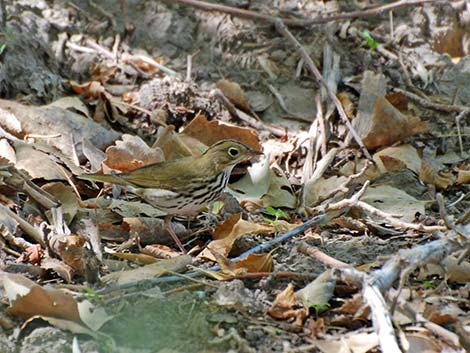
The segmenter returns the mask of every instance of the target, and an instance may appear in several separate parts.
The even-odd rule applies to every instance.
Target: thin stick
[[[346,19],[375,16],[398,8],[412,6],[421,6],[427,3],[441,2],[445,0],[401,0],[393,3],[378,6],[365,10],[354,11],[352,12],[310,19],[283,19],[283,21],[286,25],[293,26],[299,26],[301,27],[315,25]],[[259,20],[264,22],[275,23],[277,18],[272,16],[251,11],[228,6],[215,4],[197,0],[163,0],[172,3],[177,3],[194,7],[204,11],[215,11],[227,13],[236,16],[244,18]]]
[[[433,102],[428,99],[423,98],[413,93],[397,88],[393,91],[401,93],[410,99],[414,101],[423,107],[440,111],[447,112],[455,112],[459,113],[463,111],[469,110],[470,108],[469,106],[455,105],[451,105]]]
[[[230,260],[233,262],[237,262],[251,254],[258,253],[271,248],[280,243],[301,233],[314,226],[327,222],[329,218],[325,214],[321,214],[310,219],[280,236],[273,239],[273,240],[266,242],[246,251],[236,258]],[[169,283],[181,280],[181,276],[168,276],[162,277],[138,281],[130,282],[118,285],[111,285],[95,291],[100,295],[109,293],[114,291],[118,291],[134,287],[138,289],[149,286],[162,283]],[[185,274],[185,277],[192,278],[203,275],[202,271],[196,271]],[[216,271],[220,270],[220,265],[215,265],[206,270],[209,271]]]
[[[316,259],[325,265],[332,268],[345,268],[351,266],[346,263],[336,259],[326,254],[316,247],[310,246],[303,241],[298,247],[299,252],[306,254]]]
[[[366,157],[372,161],[372,157],[363,143],[361,139],[351,124],[340,101],[330,88],[323,78],[320,72],[307,52],[287,28],[280,18],[275,21],[276,30],[290,42],[299,53],[304,60],[308,68],[311,72],[316,80],[323,86],[338,111],[340,117],[350,132],[352,136],[363,152]]]

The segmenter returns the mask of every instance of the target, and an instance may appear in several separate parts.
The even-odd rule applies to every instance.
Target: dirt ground
[[[466,1],[416,1],[389,9],[380,1],[229,0],[212,2],[231,9],[201,9],[201,2],[133,0],[109,1],[11,1],[1,2],[0,71],[0,152],[3,163],[0,168],[2,308],[0,352],[388,352],[378,312],[383,309],[402,352],[470,352],[470,284],[468,213],[470,67],[468,31],[470,11]],[[172,226],[190,254],[180,255],[166,231],[159,210],[112,186],[100,187],[75,178],[86,171],[96,172],[127,171],[164,159],[176,158],[225,138],[234,138],[266,153],[263,180],[246,185],[247,163],[234,170],[230,179],[231,191],[223,197],[225,206],[190,219],[174,218]],[[294,235],[265,249],[255,271],[252,262],[237,268],[230,261],[260,244],[270,242],[293,229]],[[127,281],[120,277],[124,271],[138,271],[155,260],[154,244],[167,245],[161,253],[175,261],[151,274],[133,272]],[[368,285],[376,285],[383,293],[383,308],[372,308],[365,292]],[[46,196],[34,196],[34,186],[62,203],[63,228]],[[93,307],[88,312],[106,312],[91,325],[79,307],[85,301]],[[210,243],[224,231],[234,237],[212,253]],[[328,215],[307,229],[294,228],[318,215]],[[273,18],[282,18],[288,32],[299,42],[297,48]],[[352,267],[363,274],[361,283],[343,269]],[[345,114],[343,119],[331,95],[338,98]],[[34,237],[35,232],[48,236],[44,243]],[[323,83],[314,74],[311,66],[318,67]],[[19,304],[26,291],[35,296]],[[242,233],[235,224],[248,228]],[[300,22],[321,19],[321,23]],[[429,252],[438,243],[439,251]]]

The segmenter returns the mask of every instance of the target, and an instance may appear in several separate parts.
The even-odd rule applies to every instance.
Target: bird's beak
[[[248,153],[247,159],[251,159],[257,157],[264,154],[263,153],[263,152],[252,149],[250,149],[249,148]]]

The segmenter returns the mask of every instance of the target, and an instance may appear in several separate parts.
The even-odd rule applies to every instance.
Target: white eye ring
[[[235,157],[238,156],[239,152],[239,150],[233,147],[232,147],[228,149],[228,153],[231,157]]]

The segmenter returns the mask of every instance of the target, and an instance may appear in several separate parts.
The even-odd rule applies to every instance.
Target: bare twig
[[[428,99],[419,96],[413,93],[395,87],[393,91],[401,93],[407,97],[420,105],[425,108],[432,109],[445,112],[455,112],[460,113],[470,109],[470,106],[455,105],[451,105],[440,103],[433,102]]]
[[[398,304],[404,314],[412,320],[420,322],[425,327],[441,338],[449,344],[456,346],[460,345],[459,344],[459,337],[454,333],[439,325],[428,320],[419,313],[412,308],[412,305],[403,299],[397,296],[398,300]]]
[[[310,246],[302,241],[298,247],[299,252],[306,254],[313,257],[325,265],[332,268],[343,268],[351,266],[346,263],[336,259],[326,254],[316,247]]]
[[[180,74],[173,70],[168,68],[167,67],[144,55],[134,55],[128,54],[124,55],[124,53],[122,57],[124,61],[131,61],[140,60],[146,63],[147,64],[152,66],[171,76],[175,77],[180,78]]]
[[[46,244],[44,240],[44,236],[43,232],[39,229],[35,227],[30,224],[25,220],[13,212],[7,207],[1,204],[0,205],[0,212],[3,212],[7,218],[11,218],[15,220],[23,231],[32,238],[39,244],[44,247],[46,247]]]
[[[358,201],[356,205],[355,205],[371,215],[374,215],[384,219],[394,227],[405,230],[408,229],[419,231],[427,233],[430,233],[438,231],[444,231],[448,229],[444,226],[426,226],[422,224],[418,224],[406,222],[399,220],[391,215],[376,208],[362,201]]]
[[[211,91],[211,95],[218,99],[233,116],[238,118],[253,127],[260,130],[264,130],[268,131],[275,136],[279,137],[283,137],[287,134],[286,130],[278,127],[272,126],[256,119],[236,108],[230,101],[223,93],[220,89],[215,89]]]
[[[283,19],[283,21],[286,25],[303,27],[348,19],[374,16],[403,7],[421,6],[427,3],[441,2],[445,0],[402,0],[389,4],[381,5],[365,10],[354,11],[349,13],[338,14],[311,19]],[[252,11],[237,8],[228,6],[215,4],[197,0],[164,0],[168,2],[177,3],[194,7],[206,11],[215,11],[227,13],[236,16],[255,20],[259,20],[270,23],[274,23],[277,18],[269,15],[257,13]]]
[[[448,215],[443,196],[441,193],[437,193],[436,196],[436,200],[438,204],[440,217],[443,221],[444,219],[445,224],[448,229],[455,229],[455,225],[453,221]]]
[[[311,72],[316,80],[323,86],[338,111],[340,117],[361,149],[366,157],[370,160],[372,160],[371,156],[361,139],[353,127],[348,118],[340,101],[325,81],[315,64],[307,52],[287,28],[281,20],[277,19],[275,22],[276,29],[290,42],[299,53],[304,60],[308,68]]]

